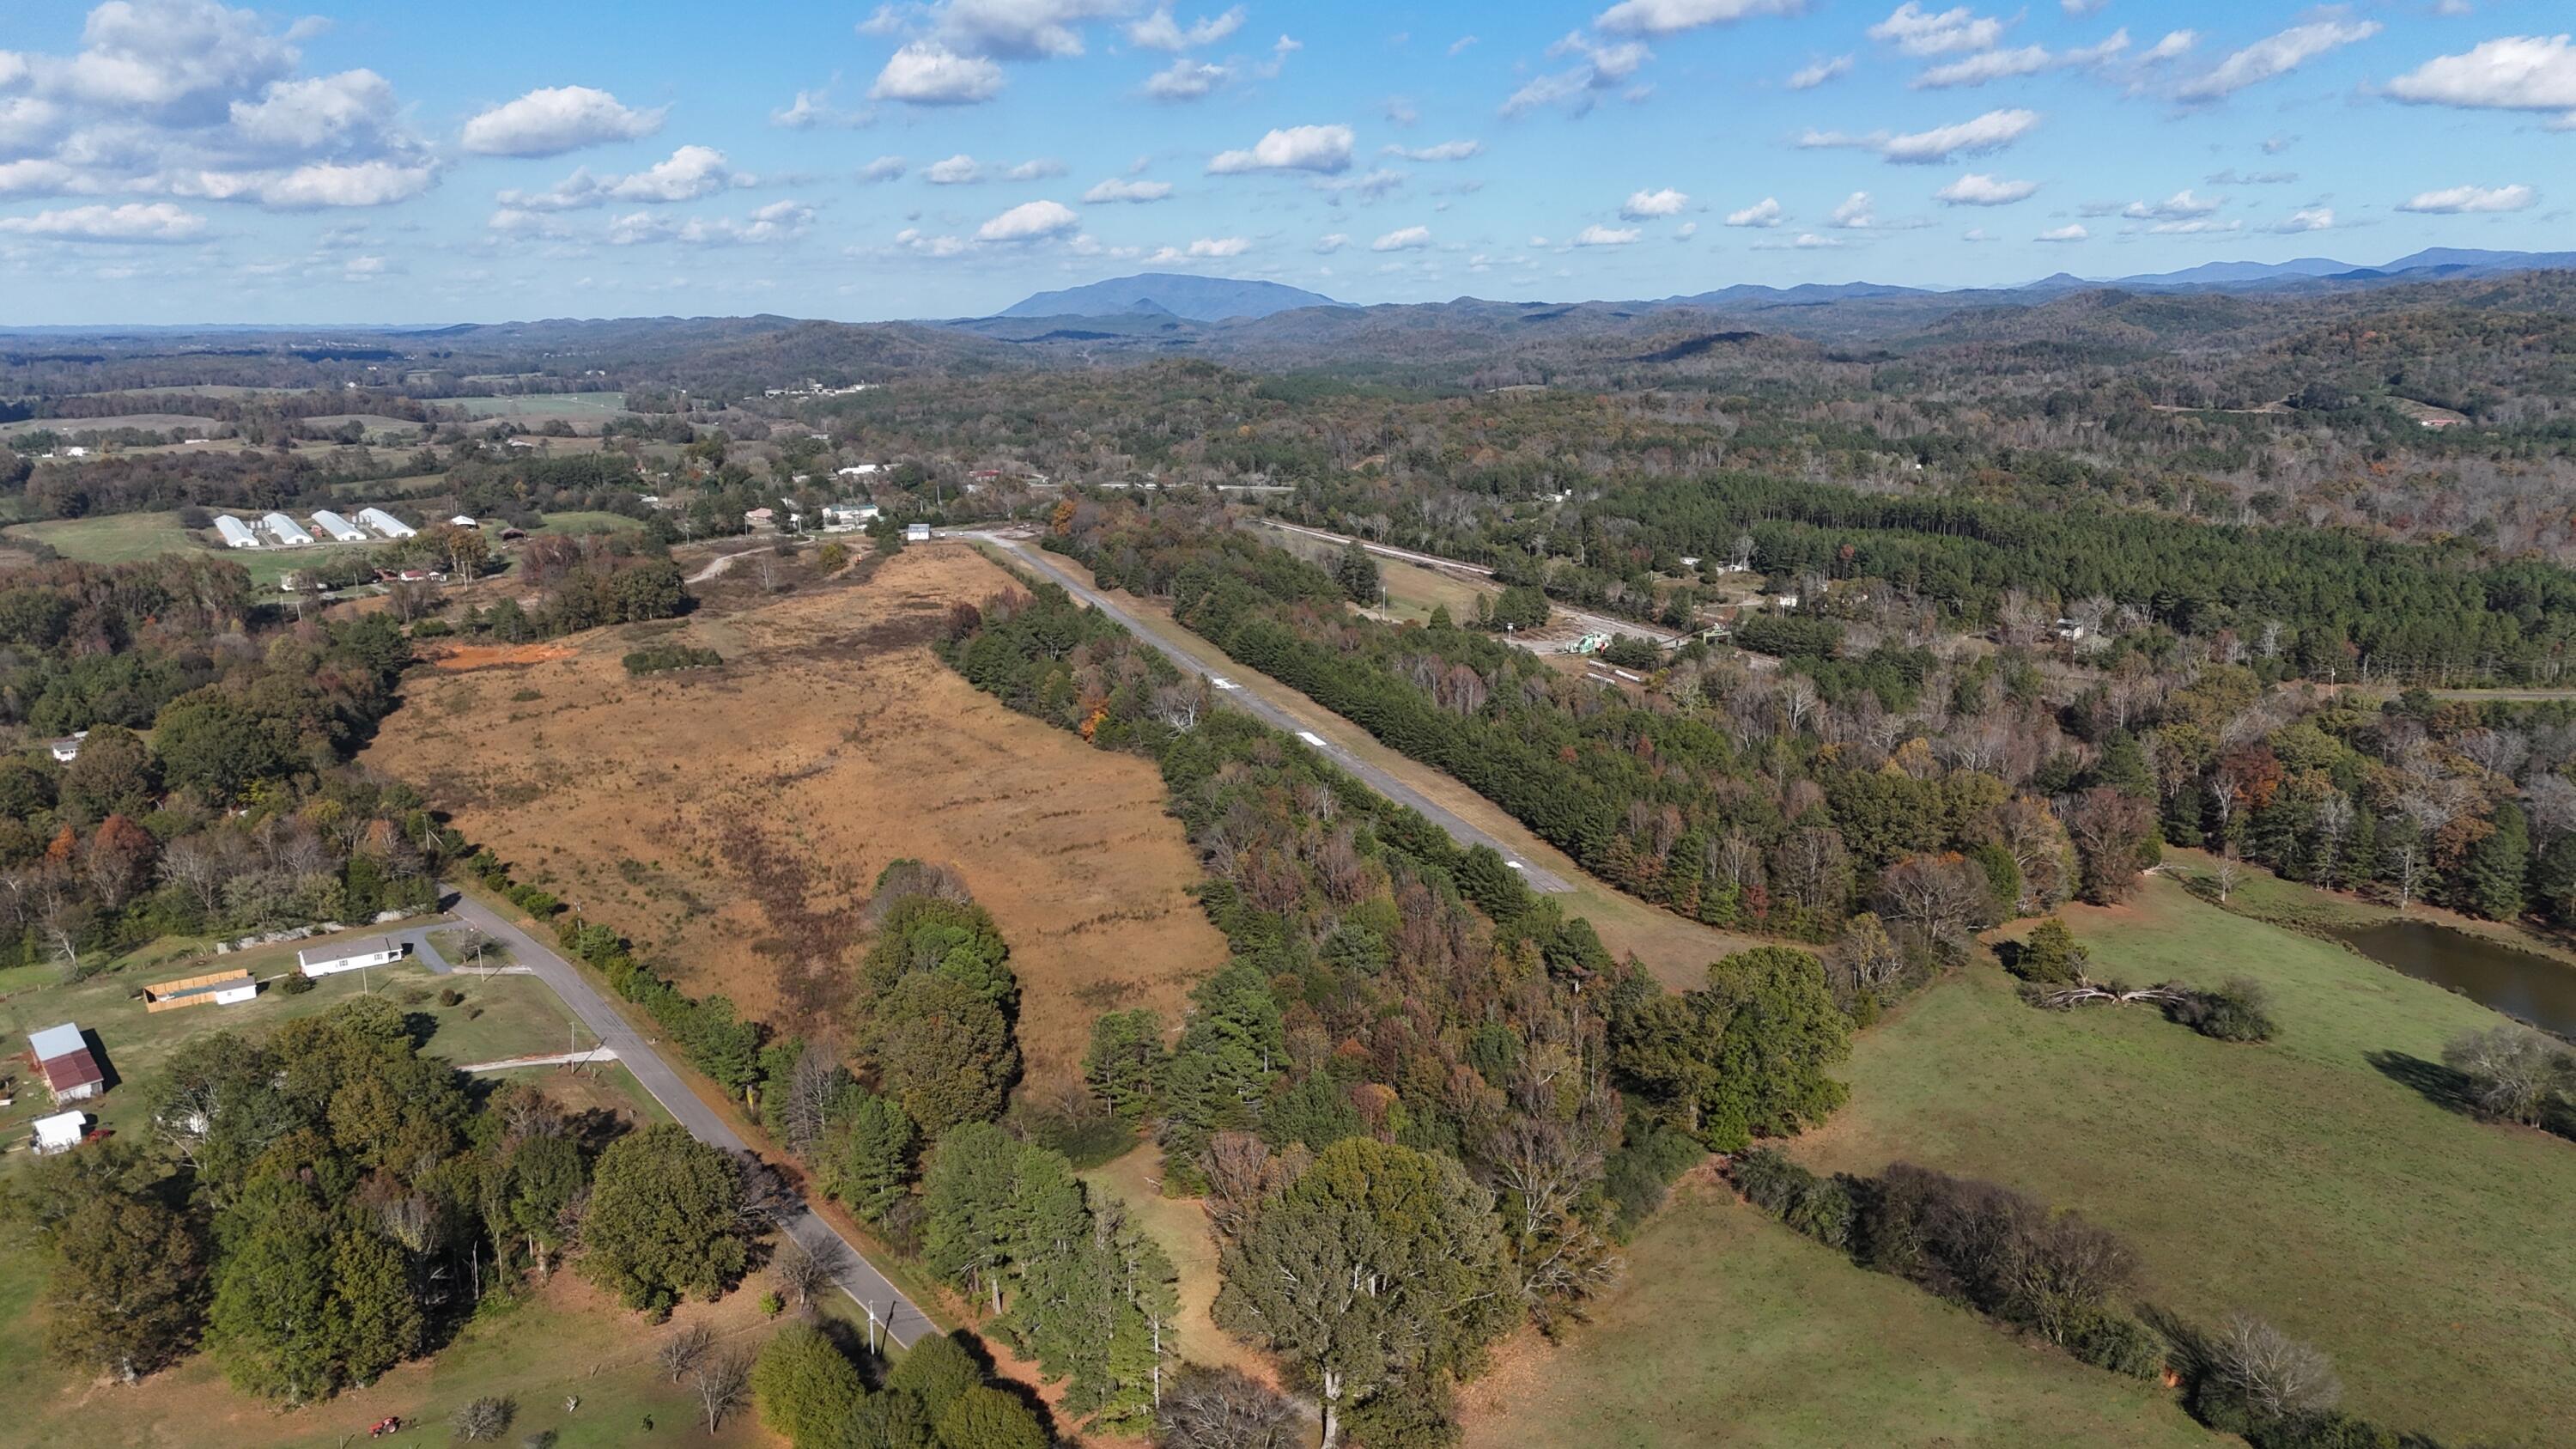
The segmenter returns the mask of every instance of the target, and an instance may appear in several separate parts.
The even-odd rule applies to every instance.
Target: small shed
[[[35,1152],[41,1156],[51,1156],[69,1150],[79,1144],[87,1134],[87,1118],[84,1113],[74,1110],[38,1119],[33,1124]]]
[[[921,542],[930,540],[932,536],[931,525],[924,523],[915,523],[907,525],[906,538],[908,542]]]
[[[147,986],[144,995],[148,1013],[192,1006],[237,1004],[255,999],[257,987],[247,967],[233,969]]]
[[[68,1022],[31,1033],[29,1058],[45,1081],[56,1105],[95,1097],[103,1089],[104,1075],[78,1026]]]
[[[90,731],[82,730],[62,738],[51,741],[48,746],[49,752],[57,762],[68,764],[77,759],[81,751],[83,742]]]
[[[299,950],[298,961],[300,972],[307,977],[317,977],[374,966],[390,965],[401,960],[405,949],[402,943],[386,936],[376,936]]]

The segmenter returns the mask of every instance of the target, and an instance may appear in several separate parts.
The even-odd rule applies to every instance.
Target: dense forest
[[[1429,626],[1395,626],[1348,615],[1343,581],[1199,509],[1085,503],[1060,509],[1050,544],[1087,561],[1102,581],[1170,601],[1176,618],[1229,652],[1478,790],[1613,884],[1700,921],[1829,942],[1866,910],[1912,948],[1957,956],[1960,933],[2071,898],[2118,899],[2161,841],[2241,854],[2304,878],[2511,919],[2533,901],[2563,912],[2576,857],[2564,779],[2567,728],[2551,709],[2440,703],[2414,692],[2382,707],[2355,707],[2334,690],[2298,682],[2290,649],[2228,653],[2151,619],[2108,619],[2109,644],[2078,657],[2049,635],[1995,651],[1936,648],[1819,618],[1814,628],[1743,629],[1740,650],[1702,640],[1658,661],[1649,684],[1633,692],[1563,675],[1494,636],[1435,615]],[[2411,575],[2438,598],[2446,578],[2390,559],[2384,579],[2395,590]],[[2315,585],[2328,595],[2345,575],[2319,567]],[[2403,624],[2383,608],[2372,627]]]

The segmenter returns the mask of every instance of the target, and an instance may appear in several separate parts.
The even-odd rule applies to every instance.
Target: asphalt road
[[[453,915],[508,945],[513,961],[526,965],[560,997],[603,1046],[609,1046],[650,1095],[698,1140],[735,1153],[751,1151],[717,1111],[698,1097],[659,1054],[655,1046],[637,1035],[615,1008],[574,965],[494,911],[462,893],[454,895]],[[782,1229],[830,1267],[834,1280],[898,1344],[905,1347],[942,1331],[830,1225],[801,1204],[793,1216],[782,1220]]]
[[[1218,698],[1298,738],[1383,795],[1423,814],[1464,846],[1485,845],[1497,850],[1521,875],[1531,889],[1545,893],[1567,893],[1574,888],[1566,879],[1525,859],[1515,847],[1483,831],[1445,809],[1382,768],[1308,731],[1295,715],[1252,690],[1238,685],[1218,690]],[[1136,615],[1020,539],[1002,534],[975,533],[966,535],[1006,550],[1022,565],[1050,579],[1117,622],[1190,674],[1215,681],[1230,678],[1203,664],[1164,628]]]

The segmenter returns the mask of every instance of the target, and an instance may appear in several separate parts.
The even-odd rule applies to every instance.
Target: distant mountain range
[[[988,324],[1039,319],[1111,320],[1118,324],[1101,336],[1129,336],[1174,325],[1252,322],[1310,306],[1360,310],[1320,294],[1271,282],[1150,272],[1032,296],[989,318],[964,322],[969,329],[1012,340],[1031,340],[1033,333]],[[2207,263],[2173,272],[2090,279],[2063,272],[2015,287],[1981,289],[1986,295],[2072,292],[2107,288],[2162,291],[2220,291],[2331,290],[2576,268],[2576,251],[2532,252],[2429,248],[2374,267],[2319,256],[2275,263],[2236,261]],[[1639,309],[1678,307],[1811,306],[1862,299],[1963,295],[1956,290],[1868,282],[1782,286],[1739,284],[1696,294],[1608,305]],[[1060,328],[1046,334],[1049,340],[1082,338],[1090,334]]]
[[[1164,273],[1147,273],[1060,290],[1037,293],[995,315],[1006,318],[1165,316],[1196,322],[1219,322],[1237,319],[1259,320],[1280,312],[1309,307],[1339,307],[1348,305],[1318,293],[1272,282]]]

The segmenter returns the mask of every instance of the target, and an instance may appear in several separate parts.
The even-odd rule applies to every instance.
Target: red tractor
[[[389,1415],[372,1426],[369,1431],[370,1439],[381,1438],[399,1432],[404,1425],[399,1415]]]

